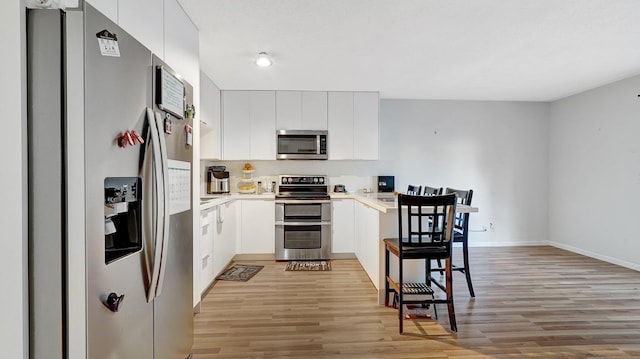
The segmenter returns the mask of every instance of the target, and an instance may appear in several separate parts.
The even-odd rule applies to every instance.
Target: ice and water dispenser
[[[108,264],[118,259],[139,251],[142,249],[141,227],[141,195],[142,191],[141,184],[141,179],[138,177],[111,177],[105,178],[104,185],[105,252],[105,263]]]

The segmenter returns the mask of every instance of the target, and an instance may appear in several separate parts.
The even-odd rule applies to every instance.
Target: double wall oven
[[[328,192],[328,182],[326,176],[312,175],[280,175],[278,181],[279,187],[275,202],[276,206],[275,218],[276,260],[313,260],[330,258],[331,252],[331,204]]]

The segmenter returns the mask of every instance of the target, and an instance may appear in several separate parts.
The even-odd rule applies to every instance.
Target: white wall
[[[640,243],[637,232],[638,210],[636,206],[640,199],[640,97],[640,75],[553,102],[550,113],[549,189],[549,238],[553,245],[621,265],[640,270]]]
[[[471,232],[469,245],[513,245],[542,244],[547,242],[547,161],[549,104],[545,103],[425,100],[381,100],[381,159],[393,161],[393,172],[396,177],[396,188],[403,190],[410,184],[449,187],[474,190],[473,204],[479,207],[480,212],[471,216],[470,225],[471,230],[480,230],[485,225],[489,230],[485,232]]]
[[[20,1],[3,1],[0,7],[0,43],[3,53],[0,59],[0,74],[3,84],[0,88],[0,98],[2,98],[2,115],[3,139],[0,143],[0,152],[3,153],[0,187],[4,189],[3,194],[4,205],[0,211],[0,225],[2,229],[0,244],[0,287],[3,293],[2,308],[2,319],[0,323],[0,334],[3,358],[28,358],[28,323],[26,322],[28,309],[27,296],[26,223],[27,217],[25,200],[27,183],[24,171],[25,127],[25,93],[22,85],[25,68],[23,61],[24,52],[23,43],[24,10]]]

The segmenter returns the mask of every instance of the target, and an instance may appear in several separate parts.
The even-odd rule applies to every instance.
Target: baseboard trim
[[[275,254],[236,254],[233,258],[232,262],[239,261],[262,260],[275,260]],[[354,253],[331,253],[331,259],[355,259],[356,257]]]
[[[236,254],[233,258],[232,262],[238,261],[259,260],[275,260],[275,254],[271,253],[267,254]]]
[[[475,241],[469,241],[469,247],[511,247],[534,246],[541,246],[550,245],[549,241],[539,241],[517,242],[493,242],[485,241],[481,242]],[[461,247],[462,243],[457,242],[452,244],[455,247]]]
[[[640,271],[640,264],[636,263],[630,262],[616,258],[607,256],[586,250],[572,246],[560,243],[554,242],[549,242],[549,245],[572,252],[603,261],[613,264],[628,268],[633,270]]]
[[[354,253],[332,253],[331,255],[331,259],[355,259],[357,258]]]

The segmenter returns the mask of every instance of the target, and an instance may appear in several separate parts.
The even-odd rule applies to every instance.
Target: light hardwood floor
[[[219,358],[350,358],[640,358],[640,273],[552,247],[539,247],[471,248],[472,272],[476,295],[475,300],[469,297],[463,274],[456,273],[454,279],[455,304],[459,332],[451,333],[448,329],[446,306],[438,306],[438,320],[405,321],[405,335],[398,335],[397,311],[377,304],[374,287],[356,260],[333,260],[331,272],[284,272],[285,263],[269,261],[241,262],[265,265],[264,269],[248,282],[218,281],[202,301],[201,313],[195,316],[194,359]]]

